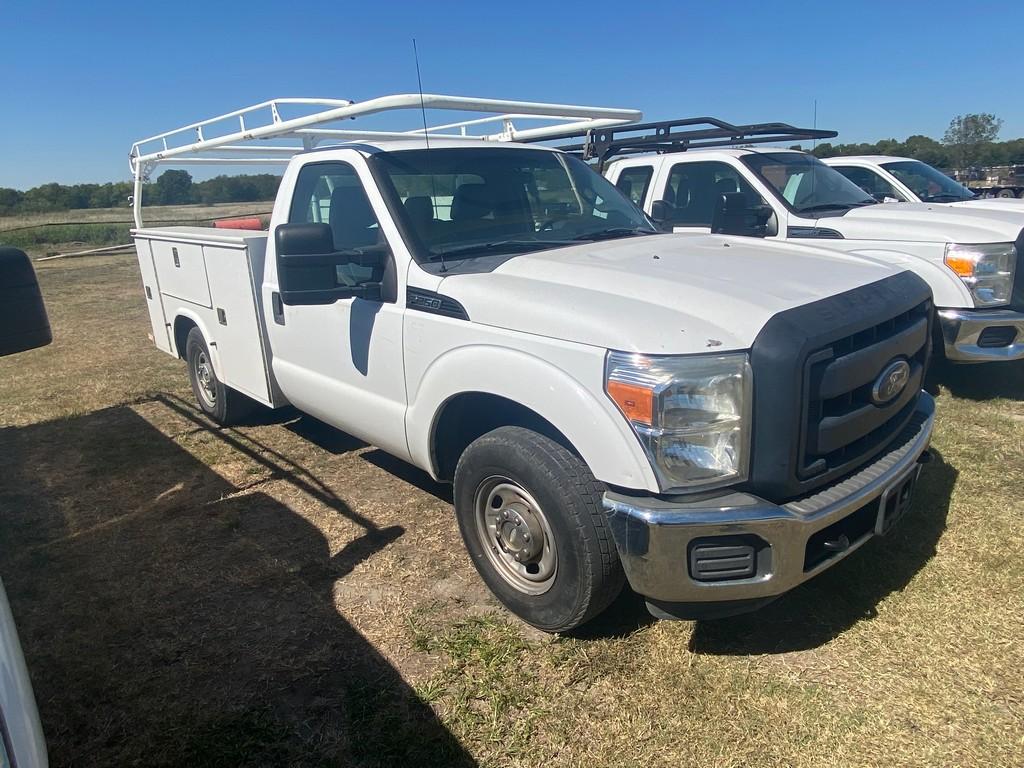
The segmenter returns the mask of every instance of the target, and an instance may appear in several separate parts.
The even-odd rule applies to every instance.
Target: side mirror
[[[739,192],[722,194],[716,204],[711,223],[711,232],[715,234],[724,234],[755,237],[766,237],[768,233],[768,223],[773,214],[771,207],[762,203],[751,205],[746,194]]]
[[[671,224],[673,211],[673,206],[665,200],[659,200],[652,203],[651,208],[650,218],[659,229],[667,229],[671,228]]]
[[[334,236],[330,225],[318,223],[281,224],[275,231],[276,254],[281,302],[286,305],[330,304],[342,298],[361,298],[369,300],[380,300],[384,264],[389,252],[386,245],[374,245],[348,250],[336,250],[334,243]]]
[[[27,255],[19,249],[0,246],[0,357],[44,346],[53,341],[47,314],[34,270]]]

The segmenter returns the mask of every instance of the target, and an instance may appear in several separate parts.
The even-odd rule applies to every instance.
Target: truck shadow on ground
[[[983,401],[1000,398],[1015,400],[1024,400],[1024,360],[1019,361],[973,364],[955,364],[942,360],[935,360],[929,370],[925,385],[925,389],[934,395],[940,394],[941,387],[947,389],[953,396],[976,401]]]
[[[364,530],[334,555],[322,531],[288,506],[260,491],[240,491],[129,407],[114,407],[70,419],[0,430],[4,469],[0,485],[0,564],[30,668],[53,765],[239,766],[244,765],[473,765],[473,760],[397,672],[334,608],[334,583],[403,534],[401,527],[378,529],[301,468],[282,463],[274,471]],[[155,405],[167,416],[206,423],[169,398]],[[272,452],[253,451],[269,466],[281,463]],[[226,430],[212,433],[229,442],[235,438]]]
[[[827,643],[859,622],[873,619],[877,614],[877,605],[891,593],[901,591],[935,554],[938,541],[946,526],[950,497],[958,472],[933,449],[933,461],[923,469],[912,507],[889,535],[871,540],[845,560],[767,606],[753,613],[725,619],[697,622],[691,638],[691,650],[696,653],[726,655],[770,654],[812,649]]]

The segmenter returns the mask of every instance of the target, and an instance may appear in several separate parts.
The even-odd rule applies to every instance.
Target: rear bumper
[[[737,612],[754,607],[780,595],[842,560],[875,534],[881,498],[890,499],[889,491],[919,470],[933,431],[934,400],[922,391],[914,416],[885,454],[846,479],[800,500],[778,505],[749,494],[735,492],[692,500],[635,497],[608,491],[603,500],[627,577],[633,589],[656,604],[681,604],[708,609],[705,614]],[[744,578],[711,581],[695,578],[692,556],[707,544],[728,546],[737,543],[753,543],[753,574]],[[821,550],[821,542],[829,536],[847,544],[830,547]],[[722,604],[735,602],[736,610],[722,610]]]
[[[944,342],[946,359],[957,362],[982,362],[1015,360],[1024,358],[1024,313],[1012,310],[1001,310],[939,309],[938,316]],[[991,336],[1000,346],[989,346],[992,340],[988,338],[992,331],[983,338],[982,333],[991,328],[1014,329],[1015,333],[1009,330],[999,331],[1005,337]],[[1008,338],[1010,343],[1004,343]]]

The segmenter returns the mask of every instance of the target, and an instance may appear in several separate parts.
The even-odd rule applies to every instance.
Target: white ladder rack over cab
[[[248,164],[286,164],[294,154],[310,150],[324,140],[345,141],[384,139],[407,139],[420,136],[502,141],[557,139],[567,135],[636,122],[643,118],[639,110],[426,94],[398,94],[357,102],[336,99],[298,98],[275,99],[187,125],[135,142],[128,157],[135,181],[134,214],[136,227],[142,227],[142,184],[157,165]],[[483,113],[487,116],[399,132],[331,127],[333,123],[382,113],[418,109],[455,111],[462,113]],[[516,128],[514,121],[541,120],[552,124],[522,129]],[[497,124],[502,128],[499,132],[472,134],[468,129]],[[285,119],[281,113],[281,108],[306,113]]]

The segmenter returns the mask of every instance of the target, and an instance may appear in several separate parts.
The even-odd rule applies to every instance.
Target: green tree
[[[953,118],[944,135],[943,142],[952,148],[954,161],[959,169],[964,169],[978,162],[979,150],[982,144],[994,142],[997,138],[1003,122],[992,113],[961,114]]]
[[[156,179],[156,188],[159,203],[167,205],[188,203],[192,201],[192,188],[193,184],[191,175],[185,170],[166,170]]]

